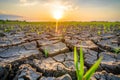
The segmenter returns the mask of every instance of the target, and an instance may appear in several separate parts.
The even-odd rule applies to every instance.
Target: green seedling
[[[98,35],[101,35],[101,31],[98,31]]]
[[[37,30],[38,31],[36,31],[38,35],[42,33],[41,32]]]
[[[78,60],[78,56],[77,51],[75,46],[74,48],[74,62],[76,70],[77,80],[90,80],[91,77],[95,72],[99,66],[101,61],[103,57],[101,57],[94,63],[96,64],[93,64],[91,68],[85,73],[85,76],[84,73],[84,60],[82,48],[81,46],[80,51],[80,66]]]
[[[44,48],[45,57],[48,57],[48,51],[45,49]]]
[[[119,54],[120,52],[120,46],[119,48],[115,48],[113,51],[114,53]]]
[[[10,30],[11,29],[8,28],[4,29],[4,32],[10,32]]]

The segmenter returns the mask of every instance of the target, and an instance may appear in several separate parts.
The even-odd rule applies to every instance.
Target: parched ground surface
[[[85,71],[87,71],[94,63],[100,56],[103,56],[103,59],[99,67],[99,68],[91,79],[92,80],[120,80],[120,30],[119,25],[114,26],[109,28],[110,30],[106,32],[106,30],[103,26],[99,27],[95,27],[85,26],[84,27],[80,26],[74,27],[75,26],[70,26],[58,33],[53,33],[55,32],[50,29],[52,28],[48,28],[48,30],[41,33],[36,32],[38,31],[33,32],[29,31],[31,30],[31,28],[27,26],[31,26],[32,25],[28,25],[20,30],[20,25],[15,25],[14,29],[8,32],[5,32],[4,29],[2,30],[3,27],[7,26],[1,24],[2,28],[1,28],[0,33],[0,80],[77,80],[76,77],[75,66],[74,68],[73,49],[75,45],[79,51],[80,46],[84,47],[83,48],[85,63]],[[46,52],[48,56],[44,56]],[[60,28],[64,29],[64,26]],[[102,31],[99,34],[98,31]]]

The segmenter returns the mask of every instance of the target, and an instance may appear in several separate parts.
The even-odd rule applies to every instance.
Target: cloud
[[[20,0],[21,3],[26,3],[28,1],[26,0]]]
[[[19,5],[22,6],[33,6],[37,4],[37,2],[32,2],[34,3],[26,2],[28,3],[23,3]]]
[[[37,4],[38,2],[38,0],[20,0],[20,6],[33,6]]]
[[[59,7],[59,9],[61,5],[61,8],[64,8],[64,10],[73,10],[78,9],[78,3],[77,5],[78,0],[19,0],[20,2],[20,6],[31,6],[38,5],[38,4],[42,6],[42,5],[47,7],[50,8],[54,8],[52,9],[57,8]]]
[[[74,4],[74,0],[68,0],[70,1],[66,0],[67,1],[63,0],[46,0],[44,1],[43,2],[44,6],[47,6],[48,8],[55,9],[62,9],[66,11],[70,10],[68,11],[73,10],[75,10],[79,8],[78,4],[77,6],[75,2]]]
[[[16,15],[8,14],[0,14],[0,19],[7,20],[5,19],[14,20],[19,20],[23,18],[24,17]]]
[[[0,14],[6,14],[8,12],[0,10]]]

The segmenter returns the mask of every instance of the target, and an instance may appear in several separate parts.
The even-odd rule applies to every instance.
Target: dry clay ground
[[[115,49],[120,47],[120,30],[116,31],[110,31],[99,35],[95,34],[97,28],[90,29],[89,27],[84,27],[81,31],[72,27],[69,27],[65,34],[56,34],[51,31],[47,32],[43,32],[42,34],[37,34],[36,32],[32,32],[26,33],[28,31],[16,31],[16,30],[8,32],[0,32],[0,80],[76,80],[76,76],[74,64],[73,53],[73,49],[75,45],[78,49],[81,45],[83,48],[85,63],[85,71],[87,71],[91,66],[101,55],[104,56],[99,68],[91,79],[92,80],[120,80],[120,52],[115,53],[114,51]],[[48,53],[48,57],[45,57],[45,51],[49,52]],[[80,30],[82,27],[79,26]]]

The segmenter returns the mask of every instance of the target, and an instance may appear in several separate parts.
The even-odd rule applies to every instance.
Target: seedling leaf
[[[101,61],[103,57],[101,57],[94,63],[96,64],[92,64],[94,65],[88,70],[84,76],[84,79],[86,80],[90,80],[90,78],[94,73],[99,66]]]
[[[80,80],[82,80],[84,72],[84,59],[83,54],[82,47],[80,47]]]

